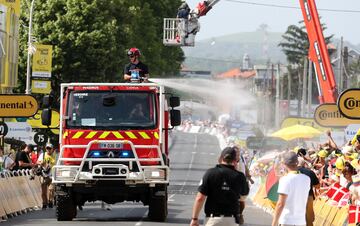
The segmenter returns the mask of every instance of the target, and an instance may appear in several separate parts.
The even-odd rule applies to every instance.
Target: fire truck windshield
[[[66,124],[68,128],[113,129],[150,129],[156,127],[156,111],[155,94],[147,92],[111,91],[73,91],[69,93],[68,99],[67,118]]]

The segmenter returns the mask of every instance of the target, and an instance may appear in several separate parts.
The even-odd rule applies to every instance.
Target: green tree
[[[302,76],[304,69],[304,59],[308,56],[309,46],[310,46],[306,29],[304,21],[300,21],[298,25],[292,25],[288,26],[286,32],[282,35],[283,41],[278,44],[282,49],[286,56],[288,61],[291,66],[288,67],[288,72],[291,76],[291,99],[295,99],[301,95],[300,91],[299,86],[302,87]],[[313,93],[313,100],[315,103],[318,99],[316,90],[318,89],[316,82],[315,73],[313,70],[313,77],[312,84],[314,92]],[[333,35],[329,35],[331,36],[325,37],[326,44],[330,44]],[[285,78],[285,92],[287,96],[287,75]],[[322,26],[324,31],[327,28],[324,24]]]
[[[300,21],[299,26],[295,25],[291,25],[287,28],[286,32],[282,35],[283,41],[279,43],[279,47],[280,46],[287,57],[288,62],[292,64],[299,65],[303,64],[303,59],[308,56],[309,45],[310,46],[306,29],[304,25],[304,21]],[[333,36],[332,34],[331,36],[325,37],[325,42],[328,44],[331,40]],[[324,31],[326,29],[326,25],[322,25]]]
[[[356,88],[360,87],[360,58],[358,58],[349,65],[349,74],[348,72],[350,79],[350,86],[354,88]]]
[[[134,45],[142,50],[142,60],[149,65],[151,76],[176,75],[179,71],[180,65],[184,58],[181,48],[166,47],[162,45],[162,25],[164,15],[174,17],[180,1],[160,0],[156,1],[126,0],[37,0],[35,5],[33,21],[33,35],[37,43],[53,45],[54,50],[53,57],[52,86],[57,95],[59,91],[59,84],[63,82],[118,82],[122,80],[123,67],[128,61],[126,50]],[[29,15],[29,1],[22,1],[22,9],[20,35],[20,54],[19,75],[20,85],[16,91],[20,92],[24,90],[27,52],[27,27]]]

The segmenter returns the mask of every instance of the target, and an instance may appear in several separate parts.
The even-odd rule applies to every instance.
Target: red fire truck
[[[154,83],[70,83],[61,85],[60,110],[60,151],[57,163],[54,167],[53,176],[53,182],[56,187],[56,215],[58,221],[68,221],[76,217],[77,207],[82,207],[85,202],[100,200],[110,204],[126,201],[141,202],[145,205],[149,205],[148,217],[155,221],[164,221],[167,216],[167,188],[169,181],[168,137],[169,125],[175,126],[180,124],[180,111],[172,109],[180,104],[179,98],[171,96],[167,99],[164,87]],[[51,117],[49,96],[43,100],[47,108],[43,110],[42,119],[44,125],[49,124]],[[171,108],[170,110],[167,105],[168,101]]]

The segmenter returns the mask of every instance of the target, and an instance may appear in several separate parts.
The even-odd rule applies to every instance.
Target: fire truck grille
[[[91,166],[93,167],[99,164],[104,164],[104,163],[108,164],[121,165],[119,164],[128,166],[130,171],[133,172],[139,172],[139,168],[138,167],[135,163],[133,165],[132,163],[132,168],[129,167],[129,162],[92,162]],[[92,168],[90,169],[89,164],[90,163],[86,162],[83,167],[83,170],[81,171],[87,172],[91,172],[92,170]]]
[[[119,168],[103,168],[103,174],[106,175],[118,175],[119,173]]]

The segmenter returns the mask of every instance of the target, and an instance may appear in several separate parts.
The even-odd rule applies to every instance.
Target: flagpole
[[[26,88],[25,93],[27,94],[31,94],[30,83],[30,60],[32,53],[31,49],[32,47],[32,26],[33,20],[32,22],[33,17],[33,13],[34,3],[35,0],[32,0],[30,10],[29,26],[28,35],[28,47],[27,62],[27,66],[26,83]]]

